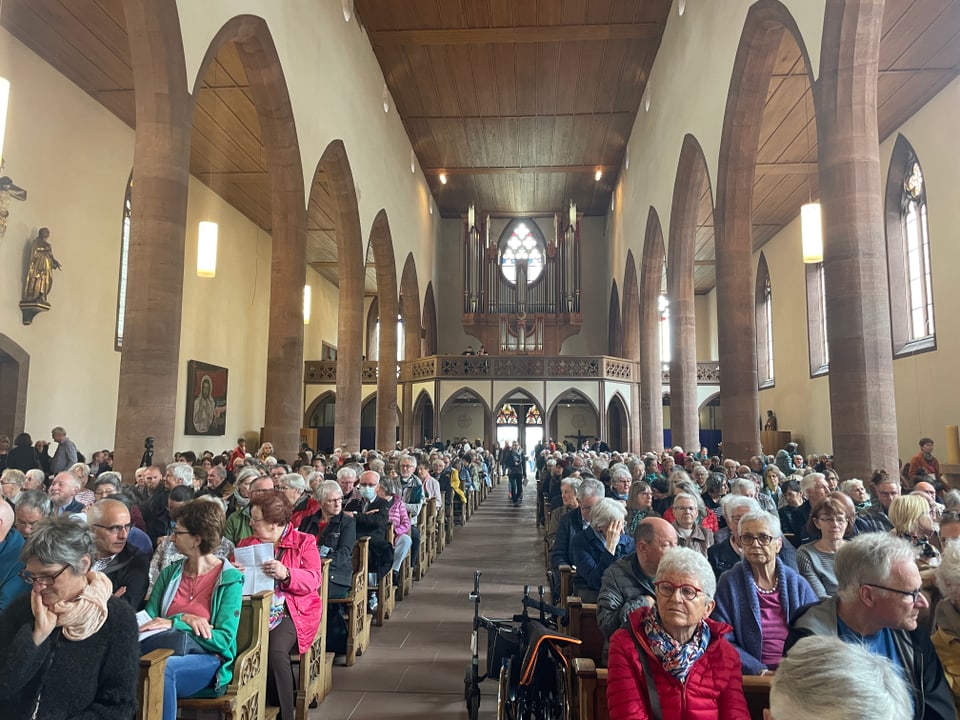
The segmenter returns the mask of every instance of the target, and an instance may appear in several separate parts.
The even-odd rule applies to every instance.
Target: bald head
[[[7,535],[14,525],[14,511],[7,501],[0,500],[0,542],[6,539]]]
[[[677,534],[672,524],[660,518],[647,517],[638,524],[635,534],[635,548],[639,564],[643,572],[649,577],[654,577],[663,554],[669,549],[677,546]]]

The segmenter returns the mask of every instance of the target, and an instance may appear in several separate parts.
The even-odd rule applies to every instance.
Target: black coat
[[[137,612],[144,607],[144,600],[149,584],[149,569],[151,558],[138,551],[128,542],[122,551],[116,555],[113,559],[102,571],[111,580],[114,592],[123,587],[127,588],[121,598],[125,601]]]
[[[352,575],[353,571],[352,556],[357,534],[355,519],[341,512],[330,520],[320,532],[319,527],[321,520],[321,511],[304,518],[298,530],[317,537],[318,547],[326,547],[330,550],[324,557],[331,559],[330,574],[330,582],[349,587],[352,583]]]
[[[41,467],[37,454],[33,446],[19,446],[11,449],[8,454],[6,460],[6,467],[20,470],[24,472],[31,469],[36,469]]]
[[[15,720],[30,718],[39,690],[40,705],[37,717],[46,720],[129,720],[138,708],[137,689],[140,656],[137,628],[133,610],[119,598],[109,598],[107,621],[97,632],[85,640],[73,642],[62,638],[60,628],[56,629],[39,647],[34,645],[32,637],[34,622],[29,593],[16,599],[0,617],[0,714],[4,719]]]

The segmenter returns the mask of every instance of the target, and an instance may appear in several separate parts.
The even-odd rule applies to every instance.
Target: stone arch
[[[699,142],[691,133],[683,138],[673,195],[670,222],[667,274],[667,293],[670,303],[671,356],[670,360],[671,420],[672,444],[691,448],[699,442],[696,394],[697,383],[694,284],[696,238],[701,197],[706,193],[711,195],[709,174],[705,158]]]
[[[558,443],[562,443],[561,431],[558,410],[564,405],[564,401],[574,396],[585,404],[593,414],[596,424],[596,433],[600,435],[602,424],[602,418],[597,404],[584,392],[576,388],[569,388],[556,397],[547,410],[545,417],[545,424],[549,431],[548,435],[554,438]]]
[[[412,251],[405,260],[400,283],[400,312],[403,318],[404,344],[403,360],[415,360],[422,356],[420,298],[416,264]]]
[[[452,438],[443,436],[442,431],[447,414],[459,404],[465,404],[459,401],[468,401],[472,404],[476,403],[481,406],[483,415],[483,437],[485,446],[490,447],[495,438],[495,432],[493,428],[493,416],[490,406],[480,394],[471,388],[464,387],[454,393],[445,401],[438,414],[439,426],[436,432],[444,441]]]
[[[336,431],[337,445],[351,452],[359,450],[360,434],[360,411],[363,340],[364,254],[356,189],[349,160],[342,139],[331,142],[325,149],[317,165],[311,187],[311,203],[320,185],[333,200],[338,269],[338,339]]]
[[[808,53],[797,25],[787,8],[777,0],[759,0],[748,11],[734,63],[723,123],[717,178],[716,251],[717,304],[725,310],[718,314],[718,351],[723,380],[721,391],[724,451],[732,457],[749,457],[759,452],[759,407],[753,266],[752,221],[756,166],[762,119],[772,72],[785,31],[791,35],[800,49],[809,83],[814,81]]]
[[[424,331],[424,354],[428,356],[432,356],[437,354],[438,349],[437,336],[437,314],[432,283],[432,281],[429,281],[425,290],[423,306],[422,324]]]
[[[24,431],[30,356],[18,343],[0,332],[0,434],[8,436],[12,441],[14,437]]]
[[[264,437],[269,438],[280,455],[293,458],[299,450],[300,410],[302,403],[303,340],[302,290],[306,275],[306,207],[300,150],[294,114],[284,73],[273,37],[265,21],[255,15],[239,15],[227,20],[211,41],[194,80],[193,105],[195,110],[204,78],[222,46],[231,42],[235,44],[256,109],[268,175],[271,217],[272,262],[265,395]]]
[[[116,469],[127,474],[137,467],[146,435],[154,437],[158,462],[172,457],[177,416],[176,411],[182,313],[185,232],[188,191],[192,101],[189,94],[181,31],[176,0],[124,0],[123,9],[130,50],[134,88],[137,96],[132,201],[137,210],[131,219],[127,298],[125,308],[125,348],[121,354],[114,444]]]
[[[656,209],[651,206],[648,212],[641,263],[640,294],[640,332],[642,340],[640,347],[640,441],[642,450],[654,450],[663,445],[662,378],[659,328],[660,316],[658,304],[660,295],[664,289],[665,246],[660,220]]]
[[[619,293],[616,281],[617,280],[613,279],[611,289],[608,322],[608,354],[612,356],[619,357],[623,357],[623,331],[621,319]]]
[[[336,396],[336,392],[332,390],[327,390],[318,395],[309,405],[304,413],[302,427],[316,429],[317,433],[316,447],[318,451],[327,452],[331,451],[335,446],[335,417],[332,425],[323,424],[319,425],[314,424],[313,418],[318,409],[321,405],[332,401],[334,405],[334,416],[335,414]]]
[[[396,420],[398,415],[397,398],[397,318],[399,314],[397,277],[392,236],[386,211],[381,209],[375,217],[371,230],[367,253],[368,258],[372,255],[375,264],[380,322],[377,384],[378,406],[376,449],[391,450],[396,442]]]
[[[632,249],[627,251],[622,300],[623,355],[627,360],[640,360],[640,304],[635,261]]]
[[[606,410],[606,437],[601,439],[606,441],[611,450],[624,451],[630,447],[631,443],[630,437],[631,417],[628,406],[620,392],[615,392],[608,403]]]

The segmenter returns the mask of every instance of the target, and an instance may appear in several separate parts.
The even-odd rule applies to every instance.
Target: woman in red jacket
[[[274,592],[270,615],[267,687],[267,699],[270,705],[280,705],[280,720],[295,720],[295,686],[290,657],[292,651],[304,653],[312,643],[321,620],[322,606],[319,590],[322,576],[321,560],[314,536],[295,530],[291,523],[292,505],[281,489],[257,493],[251,500],[251,527],[254,534],[238,542],[238,547],[264,543],[274,543],[274,559],[266,561],[261,567],[268,576],[274,578]]]
[[[607,697],[610,720],[749,720],[750,716],[743,692],[739,654],[723,637],[732,628],[706,618],[714,608],[715,578],[708,561],[695,550],[677,547],[667,551],[659,564],[655,581],[656,607],[641,607],[628,616],[629,627],[617,630],[610,641]]]

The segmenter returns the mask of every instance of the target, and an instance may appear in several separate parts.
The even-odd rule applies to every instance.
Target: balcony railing
[[[639,363],[609,356],[432,356],[398,363],[398,378],[401,383],[437,379],[554,379],[563,378],[616,380],[626,382],[639,382]],[[304,384],[335,384],[337,363],[333,361],[306,361],[304,367]],[[697,364],[697,385],[719,385],[719,362],[702,362]],[[362,384],[376,384],[378,362],[366,361],[362,364],[361,377]],[[669,385],[670,379],[669,367],[663,367],[662,379],[663,385]]]

